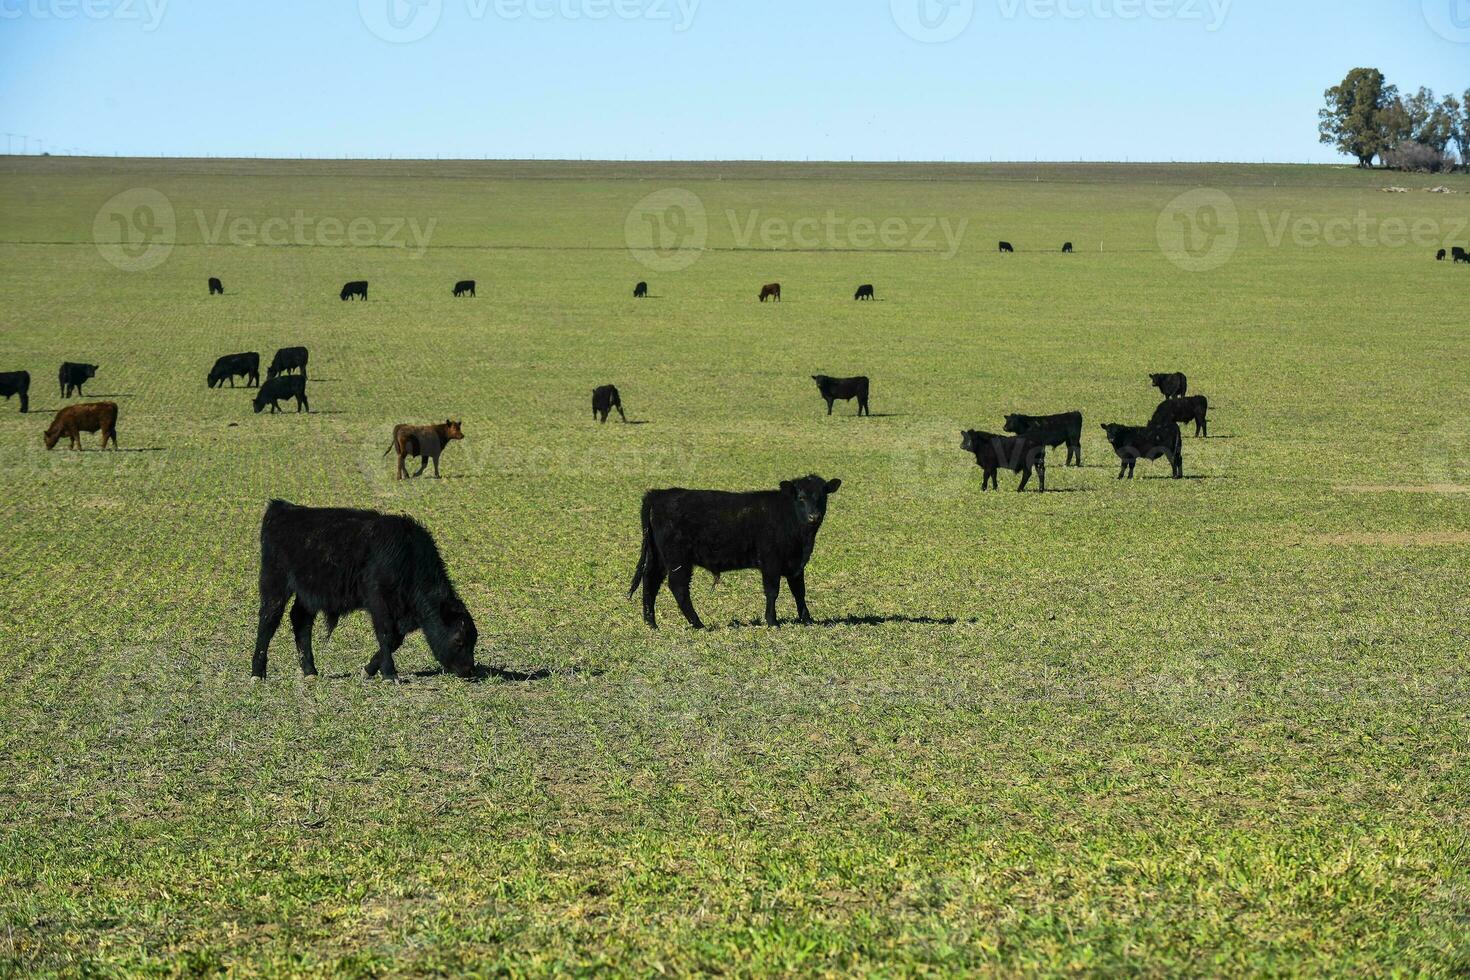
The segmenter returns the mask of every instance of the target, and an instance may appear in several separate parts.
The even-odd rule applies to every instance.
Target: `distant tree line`
[[[1354,68],[1340,84],[1324,91],[1326,104],[1319,112],[1320,143],[1334,145],[1338,151],[1357,160],[1360,167],[1383,166],[1407,171],[1436,172],[1452,170],[1458,165],[1470,169],[1470,88],[1460,97],[1451,94],[1438,101],[1432,91],[1421,86],[1415,94],[1405,96],[1375,68]]]

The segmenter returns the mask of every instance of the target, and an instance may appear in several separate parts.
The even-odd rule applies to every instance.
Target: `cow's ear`
[[[825,486],[826,493],[829,495],[835,494],[841,486],[842,482],[840,479],[834,479],[827,482]]]

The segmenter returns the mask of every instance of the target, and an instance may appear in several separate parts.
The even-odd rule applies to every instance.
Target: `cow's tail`
[[[640,555],[629,590],[629,599],[634,596],[647,573],[650,561],[657,561],[651,526],[651,500],[645,495],[641,509],[642,542]]]

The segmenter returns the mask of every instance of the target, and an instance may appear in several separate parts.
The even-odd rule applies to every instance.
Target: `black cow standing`
[[[339,295],[341,300],[346,301],[355,298],[359,298],[365,301],[368,299],[368,281],[352,281],[345,283]]]
[[[1002,240],[999,244],[999,253],[1014,253],[1014,248],[1011,243]]]
[[[611,411],[615,408],[625,424],[627,420],[622,406],[618,389],[613,385],[604,385],[593,390],[592,401],[593,418],[605,424]]]
[[[845,378],[836,378],[820,375],[812,376],[819,389],[821,396],[827,405],[827,415],[832,415],[835,400],[858,400],[858,416],[870,415],[869,404],[869,379],[864,376]]]
[[[1133,479],[1136,462],[1141,458],[1156,460],[1160,458],[1168,459],[1171,464],[1172,478],[1182,479],[1182,439],[1178,426],[1170,422],[1142,427],[1134,427],[1117,424],[1106,424],[1101,426],[1120,461],[1119,479]]]
[[[635,286],[633,293],[634,299],[642,299],[648,297],[648,285],[646,281],[640,281]]]
[[[1066,466],[1082,466],[1081,439],[1083,424],[1082,412],[1075,411],[1056,415],[1034,416],[1018,414],[1006,415],[1003,431],[1011,434],[1028,436],[1031,440],[1053,448],[1065,444],[1067,448]]]
[[[680,610],[692,628],[704,627],[690,600],[689,588],[695,566],[716,574],[743,569],[760,570],[765,594],[765,623],[777,627],[776,604],[782,577],[786,578],[802,624],[813,622],[805,598],[804,572],[826,512],[828,499],[842,484],[813,475],[781,483],[779,490],[739,493],[678,489],[652,490],[644,496],[641,509],[642,549],[629,592],[630,597],[643,585],[643,616],[648,626],[656,628],[655,600],[666,578]]]
[[[212,277],[208,279],[209,295],[224,295],[224,288],[219,278]]]
[[[1062,248],[1062,252],[1065,254],[1072,254],[1074,250],[1072,242],[1065,242]]]
[[[971,430],[962,432],[962,449],[975,455],[977,465],[982,469],[982,492],[989,486],[998,491],[998,470],[1003,469],[1023,474],[1017,492],[1024,491],[1034,469],[1038,478],[1038,492],[1045,492],[1045,445],[1026,436],[1006,436]]]
[[[227,379],[231,388],[235,388],[234,377],[243,375],[246,380],[246,387],[259,386],[260,382],[259,361],[259,354],[255,352],[249,352],[222,356],[216,361],[207,378],[208,388],[222,387]]]
[[[297,405],[297,412],[310,411],[306,393],[306,379],[304,375],[281,375],[269,379],[260,387],[253,401],[254,412],[259,415],[268,404],[273,415],[280,411],[279,400],[295,398]]]
[[[476,280],[464,280],[455,284],[453,291],[453,295],[457,298],[467,295],[473,299],[476,295]]]
[[[1165,398],[1182,398],[1187,395],[1188,383],[1186,375],[1177,373],[1154,373],[1150,375],[1151,384],[1158,389]]]
[[[379,649],[366,666],[366,675],[398,680],[393,656],[407,635],[422,629],[434,658],[450,673],[464,678],[473,675],[477,628],[455,590],[431,534],[411,518],[365,510],[301,507],[273,499],[266,509],[261,528],[258,630],[251,675],[263,679],[266,675],[268,646],[278,627],[288,601],[294,596],[290,617],[303,676],[317,675],[312,649],[312,629],[317,613],[325,614],[328,639],[342,616],[363,609],[370,616]]]
[[[306,347],[299,346],[281,348],[277,350],[267,371],[267,380],[272,379],[281,374],[299,370],[303,378],[306,376],[309,353]]]
[[[870,284],[863,284],[858,287],[854,297],[855,301],[871,301],[875,299],[875,293],[874,286]]]
[[[21,414],[28,413],[28,393],[30,385],[30,374],[26,371],[0,373],[0,393],[7,401],[13,396],[18,395]]]
[[[1460,246],[1454,246],[1452,249],[1452,258],[1454,263],[1470,263],[1470,252],[1467,252],[1465,248]]]
[[[1439,249],[1436,254],[1436,261],[1443,261],[1447,258],[1447,253],[1445,249]]]
[[[58,377],[62,398],[70,397],[73,389],[80,398],[83,394],[82,387],[85,382],[95,376],[98,369],[98,365],[70,362],[63,362],[60,367]]]
[[[1195,423],[1195,437],[1208,437],[1208,399],[1201,395],[1174,399],[1167,399],[1157,407],[1150,421],[1151,426],[1169,423],[1178,424]]]

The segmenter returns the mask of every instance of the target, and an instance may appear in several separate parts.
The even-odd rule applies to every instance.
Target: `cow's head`
[[[1020,416],[1016,414],[1006,414],[1003,430],[1008,433],[1020,434],[1024,427]]]
[[[94,377],[98,370],[98,366],[93,364],[83,364],[79,366],[80,368],[80,374],[83,379],[90,379]]]
[[[811,376],[812,380],[816,383],[819,388],[825,390],[827,386],[834,380],[829,376],[819,375],[814,376]]]
[[[463,440],[462,425],[462,421],[457,421],[446,419],[444,426],[444,435],[446,439],[453,440]]]
[[[452,592],[439,603],[438,622],[434,627],[425,631],[433,654],[446,671],[460,677],[471,677],[474,669],[474,653],[478,638],[477,628],[470,614],[459,598]]]
[[[43,437],[45,445],[48,451],[54,448],[62,433],[62,428],[58,416],[52,422],[45,432]]]
[[[842,480],[825,481],[817,475],[811,475],[797,480],[783,481],[780,485],[781,492],[791,499],[800,526],[814,528],[820,527],[825,515],[828,497],[837,492],[841,485]]]
[[[1152,373],[1149,375],[1151,383],[1153,386],[1162,388],[1168,375],[1164,373]]]
[[[962,451],[975,452],[978,444],[977,438],[979,433],[973,430],[962,430]]]
[[[1100,426],[1105,432],[1110,444],[1115,444],[1122,430],[1127,428],[1120,424],[1113,423]]]
[[[268,402],[264,395],[264,388],[262,388],[261,393],[257,394],[253,400],[253,408],[255,413],[258,414],[262,412]]]

